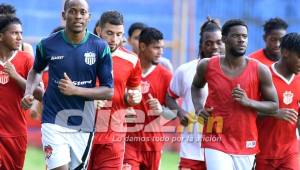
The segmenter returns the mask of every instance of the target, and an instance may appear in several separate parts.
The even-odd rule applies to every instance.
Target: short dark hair
[[[123,25],[124,23],[123,16],[120,12],[113,10],[115,11],[107,11],[103,13],[102,14],[98,22],[97,26],[100,26],[102,29],[106,23],[108,23],[114,25]]]
[[[283,49],[284,49],[295,52],[299,54],[300,54],[300,34],[293,32],[295,33],[289,33],[284,36],[281,40],[280,46],[282,50]]]
[[[201,47],[203,42],[202,37],[205,32],[210,32],[221,31],[221,27],[219,21],[216,19],[212,19],[211,17],[207,17],[207,19],[202,25],[200,29],[200,33],[199,46],[198,56],[203,56],[203,52],[201,52]]]
[[[70,4],[70,1],[72,0],[65,0],[64,7],[64,11],[65,11],[69,8]],[[87,1],[86,0],[86,2],[87,2]]]
[[[128,35],[130,38],[135,30],[141,30],[145,28],[146,26],[147,28],[147,25],[141,22],[136,22],[132,24],[129,28],[128,33]]]
[[[22,24],[20,20],[20,19],[15,16],[11,15],[2,15],[4,16],[0,16],[0,31],[1,33],[6,31],[6,28],[11,24],[20,24],[20,25]]]
[[[154,43],[154,42],[158,42],[159,40],[163,40],[163,36],[162,31],[161,33],[158,29],[151,27],[147,27],[145,28],[141,31],[141,33],[139,39],[139,43],[143,43],[147,45]]]
[[[0,15],[14,15],[16,14],[16,10],[15,7],[9,4],[3,3],[1,3],[0,6]]]
[[[236,26],[245,26],[247,29],[248,31],[248,27],[247,25],[243,20],[237,19],[232,19],[227,21],[226,21],[223,26],[222,29],[222,36],[227,36],[231,27]]]
[[[64,11],[65,11],[69,8],[70,0],[65,0],[64,5]]]
[[[283,19],[279,18],[275,17],[277,18],[272,18],[266,21],[264,25],[263,26],[265,34],[269,34],[272,30],[281,29],[282,29],[286,30],[288,27],[288,25]]]

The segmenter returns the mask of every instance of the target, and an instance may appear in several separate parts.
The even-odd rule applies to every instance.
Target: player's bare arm
[[[176,101],[176,98],[171,97],[168,92],[165,97],[166,105],[166,106],[172,110],[178,111],[177,112],[177,117],[179,118],[180,122],[183,126],[187,126],[188,124],[188,112],[184,111],[178,104]]]
[[[42,95],[44,94],[38,94],[35,89],[36,89],[41,81],[41,73],[36,72],[34,69],[31,69],[28,74],[27,78],[25,91],[24,96],[21,102],[21,104],[24,109],[28,109],[32,106],[34,98],[38,99],[40,102],[42,99]]]
[[[293,109],[287,108],[279,108],[275,113],[270,115],[271,114],[263,113],[259,112],[258,115],[261,116],[272,116],[277,118],[280,119],[287,121],[292,124],[293,124],[297,123],[298,119],[298,112]]]
[[[125,98],[124,98],[127,105],[132,106],[134,106],[140,103],[142,99],[141,88],[141,86],[136,86],[138,87],[127,87],[126,93],[125,94]]]
[[[154,111],[158,114],[162,114],[163,110],[162,106],[157,98],[154,98],[149,92],[148,96],[149,98],[146,102],[148,105],[150,110]]]
[[[7,61],[4,67],[4,72],[5,72],[13,79],[14,79],[19,86],[20,87],[25,90],[26,88],[26,79],[25,79],[19,74],[17,72],[15,68],[11,62],[9,61]],[[42,87],[38,86],[35,88],[34,95],[35,93],[34,97],[39,100],[40,100],[41,102],[42,98],[44,92]]]
[[[205,84],[206,84],[205,75],[206,72],[209,59],[201,59],[197,67],[196,73],[194,77],[191,89],[192,100],[195,110],[196,114],[202,116],[206,121],[209,115],[209,112],[206,110],[205,109],[203,105],[203,101],[200,100],[203,99],[203,94],[202,94],[200,89],[204,88]]]
[[[91,88],[86,88],[75,86],[71,79],[70,79],[66,73],[64,73],[64,78],[59,81],[58,86],[59,89],[62,94],[70,96],[73,95],[83,97],[91,99],[102,100],[111,100],[113,95],[113,88],[105,87],[103,86]]]
[[[262,112],[268,114],[275,114],[278,109],[278,99],[276,94],[276,90],[273,83],[272,84],[272,79],[271,74],[268,68],[262,64],[259,63],[259,80],[261,89],[260,89],[263,101],[259,101],[253,100],[248,98],[246,93],[239,85],[233,89],[232,94],[234,100],[238,102],[242,105],[254,109],[259,112]]]

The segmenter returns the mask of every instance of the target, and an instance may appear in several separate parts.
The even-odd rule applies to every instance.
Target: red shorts
[[[27,143],[27,136],[21,136],[19,137],[0,137],[0,169],[7,170],[21,170],[23,169],[26,151]]]
[[[160,161],[161,157],[161,152],[159,151],[137,151],[133,149],[128,149],[127,146],[125,152],[124,161],[123,170],[138,170],[142,169],[151,170],[158,170],[159,168]]]
[[[94,144],[92,148],[90,159],[88,165],[88,170],[121,170],[122,168],[123,161],[125,149],[125,142],[123,141],[124,142],[119,142],[104,144]]]
[[[180,170],[206,170],[206,166],[204,161],[193,160],[184,158],[180,158],[179,169]]]
[[[284,169],[295,170],[299,170],[299,165],[298,154],[292,154],[282,159],[256,159],[256,170],[269,170]]]

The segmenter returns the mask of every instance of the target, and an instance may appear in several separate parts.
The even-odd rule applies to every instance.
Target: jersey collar
[[[271,66],[272,71],[281,79],[287,84],[290,85],[293,80],[294,80],[295,74],[293,74],[289,80],[284,77],[278,72],[277,71],[275,67],[275,63],[274,62]]]
[[[63,39],[68,43],[75,47],[77,47],[77,46],[82,44],[86,42],[88,40],[89,34],[90,34],[88,30],[86,28],[86,32],[84,37],[81,41],[80,43],[76,44],[72,43],[68,38],[64,30],[60,31],[62,32]]]

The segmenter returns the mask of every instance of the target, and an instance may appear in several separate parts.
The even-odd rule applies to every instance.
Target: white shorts
[[[205,148],[204,151],[207,170],[251,170],[253,167],[254,163],[255,155],[232,155],[224,153],[224,152],[213,149]]]
[[[75,170],[79,170],[86,169],[87,164],[87,160],[89,159],[94,134],[91,132],[83,132],[75,131],[70,129],[62,132],[63,127],[53,124],[43,123],[41,128],[42,136],[42,142],[46,160],[47,165],[47,169],[51,169],[59,167],[65,165],[69,165],[69,169]]]

